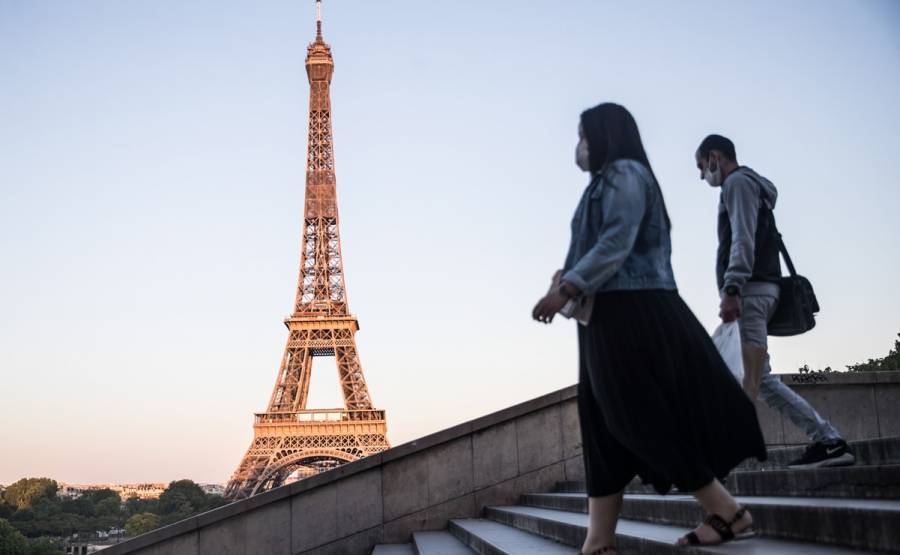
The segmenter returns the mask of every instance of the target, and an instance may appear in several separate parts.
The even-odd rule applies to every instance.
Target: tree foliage
[[[105,497],[95,504],[95,509],[97,516],[110,516],[114,517],[119,515],[121,512],[121,502],[119,496],[115,494],[115,497]]]
[[[91,501],[96,506],[106,499],[114,499],[116,503],[121,503],[121,499],[118,493],[108,488],[101,488],[103,489],[91,490],[84,493],[81,497],[85,497]]]
[[[26,507],[18,510],[11,516],[10,520],[13,521],[25,522],[34,520],[34,511],[30,508]]]
[[[30,541],[21,533],[12,526],[9,522],[4,519],[0,519],[0,554],[5,555],[62,555],[63,551],[58,542],[48,538],[40,538]]]
[[[156,499],[142,499],[136,496],[132,496],[127,499],[125,503],[125,511],[127,516],[147,512],[159,514],[159,501]]]
[[[128,535],[133,536],[142,534],[153,530],[157,528],[161,525],[162,521],[160,517],[153,513],[141,513],[132,516],[127,520],[124,527]]]
[[[5,519],[0,519],[0,553],[7,555],[28,555],[28,540]]]
[[[58,542],[50,538],[43,537],[33,540],[31,539],[29,548],[28,555],[62,555],[63,551]]]
[[[218,505],[216,499],[221,497],[206,494],[199,485],[190,480],[179,480],[171,482],[165,491],[160,495],[158,508],[164,524],[169,524],[207,510]]]
[[[894,347],[885,357],[874,359],[868,359],[868,361],[855,364],[847,365],[847,371],[852,373],[863,372],[877,372],[900,371],[900,340],[895,340]],[[800,374],[826,374],[836,372],[829,366],[822,369],[811,369],[808,365],[804,365],[798,369]],[[900,332],[897,336],[900,337]]]
[[[6,487],[3,496],[6,503],[19,509],[28,508],[38,499],[42,497],[55,499],[58,488],[57,482],[48,478],[24,478]]]
[[[4,519],[9,520],[10,518],[17,509],[13,506],[8,504],[0,498],[0,519]]]
[[[45,497],[39,497],[33,504],[31,508],[35,520],[50,520],[57,516],[61,513],[60,503],[56,499],[52,499]]]
[[[0,502],[0,518],[8,517],[8,525],[26,538],[50,537],[55,538],[67,537],[75,533],[91,537],[96,531],[124,527],[129,522],[128,534],[139,533],[198,514],[227,503],[221,496],[206,494],[200,486],[189,480],[172,481],[159,499],[142,500],[133,496],[123,504],[118,493],[108,489],[87,491],[78,497],[61,499],[56,496],[56,483],[46,478],[27,478],[7,487]],[[55,552],[50,549],[56,549],[45,539],[40,541],[41,554]],[[11,502],[5,501],[8,493]],[[0,555],[5,555],[6,551],[0,550]]]
[[[870,359],[866,362],[856,364],[847,366],[849,372],[872,372],[895,371],[900,371],[900,340],[895,340],[894,347],[885,357],[874,359]],[[900,337],[900,332],[897,336]]]
[[[87,517],[91,517],[95,516],[95,508],[93,502],[86,496],[83,495],[76,498],[68,499],[63,499],[60,504],[61,510],[62,512]]]

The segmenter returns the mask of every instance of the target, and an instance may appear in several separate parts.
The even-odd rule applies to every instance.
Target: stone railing
[[[896,436],[900,435],[900,372],[880,372],[854,373],[837,372],[831,373],[780,374],[780,379],[807,400],[825,419],[830,421],[848,441]],[[793,445],[808,443],[804,433],[783,416],[761,403],[757,403],[760,424],[769,445]]]
[[[104,550],[105,555],[136,553],[143,555],[268,554],[274,555],[327,554],[368,554],[376,543],[406,542],[413,531],[444,528],[448,519],[479,516],[484,506],[514,504],[522,493],[548,490],[558,481],[584,479],[576,403],[576,388],[572,386],[430,435],[337,468],[179,522]],[[808,400],[850,440],[900,435],[900,372],[873,374],[783,375],[782,379]],[[760,421],[770,445],[806,443],[806,439],[777,413],[760,406]]]

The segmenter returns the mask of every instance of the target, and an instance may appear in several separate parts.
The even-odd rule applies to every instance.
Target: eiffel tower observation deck
[[[306,185],[300,270],[293,312],[284,322],[289,331],[284,353],[266,412],[255,414],[253,440],[226,488],[226,498],[240,499],[280,486],[292,477],[303,478],[388,449],[385,411],[374,409],[357,352],[354,336],[359,327],[356,318],[349,312],[341,253],[332,130],[330,87],[334,66],[330,46],[324,42],[322,33],[321,2],[317,1],[316,39],[309,45],[305,64],[310,87]],[[336,409],[308,409],[307,404],[313,357],[333,357],[336,361],[345,407]]]

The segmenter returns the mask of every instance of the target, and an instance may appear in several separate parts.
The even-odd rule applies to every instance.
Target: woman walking
[[[675,485],[681,492],[691,492],[709,514],[706,520],[677,543],[711,545],[751,535],[752,518],[723,487],[719,480],[746,457],[766,458],[766,450],[753,405],[732,376],[704,329],[678,294],[671,266],[670,223],[662,195],[645,153],[635,120],[624,107],[606,102],[582,113],[580,121],[576,163],[592,176],[572,220],[572,239],[563,269],[555,277],[555,284],[533,310],[534,319],[548,324],[568,303],[583,324],[578,326],[580,361],[578,402],[589,504],[589,530],[581,551],[586,555],[615,552],[615,529],[625,486],[637,475],[663,495]]]

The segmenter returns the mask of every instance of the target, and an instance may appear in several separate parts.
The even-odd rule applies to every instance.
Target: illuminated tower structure
[[[317,31],[315,41],[309,44],[305,64],[310,86],[309,122],[304,220],[299,278],[293,312],[285,321],[289,333],[281,364],[266,412],[255,414],[253,441],[226,488],[226,498],[241,499],[283,484],[291,474],[309,475],[388,449],[385,412],[374,408],[363,374],[355,342],[355,334],[359,327],[356,317],[349,313],[341,253],[333,148],[330,89],[334,65],[330,47],[322,37],[321,0],[317,0]],[[344,403],[344,409],[308,409],[307,404],[313,357],[335,357]]]

